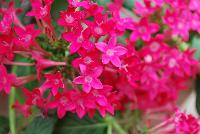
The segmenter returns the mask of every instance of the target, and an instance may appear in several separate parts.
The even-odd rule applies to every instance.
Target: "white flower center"
[[[102,34],[103,32],[102,28],[98,27],[97,27],[93,30],[98,34]]]
[[[86,84],[87,83],[91,83],[93,79],[91,76],[86,76],[85,79]]]
[[[83,36],[81,34],[77,39],[78,44],[79,43],[82,43],[84,40]]]
[[[29,34],[24,37],[24,41],[27,42],[31,40],[32,36],[32,35]]]
[[[159,43],[157,42],[153,42],[150,46],[151,51],[154,52],[158,51],[158,50],[160,47]]]
[[[67,23],[71,23],[74,22],[74,18],[70,15],[69,16],[67,15],[65,16],[65,20]]]
[[[147,27],[143,27],[143,26],[139,28],[139,30],[141,33],[145,33],[147,31],[146,28]]]
[[[109,56],[113,56],[114,54],[114,50],[110,49],[109,48],[106,52],[107,55]]]
[[[90,64],[92,61],[92,59],[88,56],[84,58],[84,63],[86,64]]]
[[[66,105],[68,101],[66,97],[62,97],[61,99],[60,97],[60,102],[62,105]]]
[[[177,63],[175,59],[173,58],[172,57],[169,61],[168,66],[171,68],[175,67]]]
[[[146,55],[144,58],[145,62],[147,63],[151,63],[152,61],[153,60],[151,55]]]
[[[42,8],[44,7],[40,7],[40,14],[43,16],[47,15],[47,11],[46,7]]]
[[[55,85],[59,84],[59,79],[55,79],[54,82]]]

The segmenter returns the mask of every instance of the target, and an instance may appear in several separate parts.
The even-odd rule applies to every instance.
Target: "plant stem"
[[[12,87],[9,97],[9,125],[11,134],[16,134],[16,122],[15,111],[12,106],[13,106],[14,102],[15,102],[15,98],[16,92],[14,87]],[[13,66],[12,72],[15,73],[16,71],[16,66]]]
[[[112,124],[110,124],[112,123],[108,124],[107,134],[112,134]]]
[[[119,134],[127,134],[125,130],[115,121],[111,122],[114,124],[112,124],[115,129],[116,129]]]
[[[15,88],[13,87],[10,93],[9,98],[9,125],[11,133],[12,134],[16,134],[15,121],[15,111],[12,106],[14,104],[15,100]]]

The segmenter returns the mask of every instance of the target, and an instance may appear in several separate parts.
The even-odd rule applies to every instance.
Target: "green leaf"
[[[134,6],[134,1],[136,0],[125,0],[124,3],[124,7],[130,10],[132,10]]]
[[[26,129],[25,134],[52,134],[53,130],[54,130],[54,126],[57,120],[53,118],[46,118],[40,117],[36,117],[30,124]]]
[[[200,37],[198,36],[194,36],[192,40],[192,48],[193,48],[197,49],[196,54],[195,52],[194,56],[196,59],[200,59]]]
[[[196,94],[196,109],[199,115],[200,115],[200,75],[197,75],[195,86]]]
[[[0,116],[0,134],[7,134],[9,131],[9,126],[8,119],[6,117]]]
[[[55,130],[53,134],[105,134],[107,133],[108,125],[99,115],[94,115],[96,116],[92,119],[91,119],[87,116],[86,115],[83,119],[79,119],[75,114],[68,113],[66,117],[62,120],[58,122],[55,128]]]

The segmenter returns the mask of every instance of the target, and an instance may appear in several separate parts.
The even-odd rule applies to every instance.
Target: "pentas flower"
[[[25,15],[29,16],[33,16],[37,18],[38,19],[48,20],[50,17],[50,13],[51,5],[53,1],[52,0],[50,1],[46,0],[44,3],[44,6],[42,2],[42,1],[35,0],[31,0],[32,9],[33,10],[29,12]]]
[[[180,9],[184,9],[188,8],[188,0],[165,0],[165,2],[169,4],[174,8]]]
[[[0,33],[4,33],[8,34],[10,32],[12,23],[14,23],[14,24],[19,26],[23,28],[24,27],[21,23],[16,14],[21,12],[21,9],[16,9],[15,6],[14,2],[9,2],[8,7],[9,8],[3,9],[5,8],[0,8],[0,9],[2,12],[3,16],[1,21],[0,22]]]
[[[81,27],[79,26],[75,31],[71,32],[69,32],[63,33],[62,37],[67,41],[71,43],[69,49],[71,54],[75,53],[76,52],[82,47],[87,50],[89,50],[93,48],[93,44],[92,43],[89,39],[90,35],[90,33],[89,29],[87,29],[83,30],[82,25]]]
[[[4,13],[4,14],[1,21],[0,22],[0,33],[4,33],[2,34],[9,33],[10,32],[12,23],[13,22],[12,15],[8,14],[9,13]]]
[[[118,67],[121,67],[121,61],[119,57],[125,54],[126,54],[127,50],[126,48],[119,45],[117,45],[117,39],[116,37],[112,37],[109,41],[108,44],[107,44],[103,42],[99,42],[95,44],[96,48],[102,52],[103,52],[102,59],[102,63],[104,64],[108,64],[110,61],[114,66]]]
[[[48,108],[53,109],[53,108],[57,108],[57,113],[59,119],[60,117],[60,119],[64,117],[67,111],[70,111],[75,110],[76,106],[75,107],[75,103],[72,99],[72,97],[70,93],[71,92],[66,92],[61,94],[59,93],[55,96],[55,100],[52,101],[47,104]]]
[[[35,44],[35,38],[42,32],[39,30],[35,30],[34,28],[34,24],[29,24],[31,25],[28,25],[24,28],[16,27],[14,28],[16,33],[17,33],[18,37],[16,38],[15,43],[17,45],[23,45],[25,48],[29,48],[30,46]]]
[[[179,20],[171,27],[172,31],[172,36],[177,36],[178,35],[182,37],[183,39],[187,41],[189,39],[189,35],[190,25],[189,21],[187,21],[187,20],[183,18],[179,18]],[[188,17],[190,18],[189,15]]]
[[[81,18],[82,20],[84,16],[82,12],[80,11],[75,11],[75,8],[69,8],[69,9],[65,11],[61,11],[60,13],[60,17],[57,22],[58,24],[62,26],[68,27],[72,26],[70,27],[77,27],[77,26],[81,24],[79,24],[81,20]]]
[[[24,117],[28,117],[32,114],[31,109],[32,106],[31,105],[23,104],[24,105],[19,104],[19,103],[17,100],[13,106],[13,108],[15,108],[21,112],[24,116]]]
[[[76,58],[75,61],[74,59],[72,63],[73,67],[78,68],[79,68],[80,63],[81,64],[86,66],[90,68],[90,67],[92,68],[98,66],[100,66],[101,63],[98,61],[99,56],[99,52],[95,49],[94,50],[87,52],[89,51],[84,50],[80,51],[82,50],[79,51],[80,58]]]
[[[91,4],[91,2],[86,0],[87,1],[83,0],[85,1],[73,0],[66,0],[69,2],[70,6],[75,7],[81,7],[88,8]]]
[[[102,67],[98,67],[92,68],[91,69],[86,67],[85,65],[80,65],[81,76],[76,77],[73,81],[75,84],[82,84],[83,86],[83,91],[87,93],[89,93],[92,88],[97,89],[102,89],[103,87],[102,83],[101,82],[98,78],[101,74],[103,70]]]
[[[166,66],[165,71],[166,74],[171,73],[172,73],[179,77],[183,77],[185,75],[190,76],[194,76],[195,73],[196,75],[198,68],[198,61],[197,61],[192,57],[193,53],[193,51],[190,51],[188,50],[183,53],[182,53],[178,50],[175,48],[168,51],[168,52],[163,58],[163,64]]]
[[[90,94],[89,94],[82,92],[71,92],[71,94],[73,102],[75,102],[75,107],[76,107],[74,111],[75,112],[76,112],[79,118],[83,118],[83,117],[87,112],[89,110],[94,109],[92,110],[96,109],[96,105],[94,99],[94,97]]]
[[[94,22],[87,21],[87,20],[83,22],[88,26],[88,27],[92,33],[93,36],[98,37],[103,36],[107,34],[111,31],[114,26],[114,22],[112,20],[108,20],[107,15],[106,13],[105,15],[100,13],[98,14],[96,14],[94,20]]]
[[[155,33],[159,31],[159,25],[155,23],[150,23],[148,20],[148,18],[144,18],[140,19],[140,21],[135,23],[134,25],[135,27],[135,31],[134,29],[130,37],[131,42],[132,41],[135,41],[140,38],[144,40],[145,41],[147,41],[151,39],[151,34]]]
[[[200,33],[200,16],[198,14],[194,13],[191,18],[190,24],[191,30],[196,31],[199,33]]]
[[[112,93],[111,90],[112,92],[112,86],[106,85],[104,87],[103,85],[103,90],[92,90],[90,93],[94,96],[94,100],[96,101],[97,108],[100,113],[102,117],[105,117],[107,112],[113,115],[114,115],[114,109],[113,105],[110,104],[115,104],[110,102],[111,100],[110,100],[109,101],[109,97],[111,97]],[[110,99],[113,99],[112,101],[115,102],[113,101],[117,98],[111,98]]]
[[[199,9],[198,5],[200,5],[200,1],[198,0],[190,0],[189,3],[189,9],[193,11],[198,11],[196,12],[200,13],[200,9]]]
[[[62,76],[60,72],[55,73],[57,74],[47,74],[45,75],[46,79],[46,80],[42,85],[40,88],[40,91],[41,89],[43,93],[46,89],[51,88],[51,92],[53,95],[54,96],[59,92],[57,91],[61,88],[64,88],[64,84],[62,80]]]
[[[16,78],[14,74],[8,74],[6,69],[4,65],[1,64],[0,67],[0,77],[1,75],[0,80],[0,91],[4,90],[7,94],[9,94],[12,86],[15,81]]]
[[[139,15],[145,17],[143,16],[147,16],[152,14],[159,8],[156,6],[157,4],[158,3],[158,4],[162,4],[162,1],[158,2],[155,2],[157,3],[156,4],[153,8],[152,4],[153,5],[151,0],[144,0],[144,3],[143,3],[140,1],[136,1],[135,3],[135,7],[134,12]]]
[[[197,119],[193,116],[189,114],[188,116],[187,114],[180,112],[178,109],[175,114],[174,120],[176,132],[176,134],[182,134],[180,133],[189,134],[198,134],[200,132],[200,128],[199,119]]]
[[[27,98],[25,103],[27,104],[25,105],[30,105],[30,106],[34,105],[39,107],[40,108],[44,108],[45,100],[42,95],[43,95],[40,90],[36,88],[37,89],[33,89],[33,91],[29,91],[28,89],[24,88],[22,90],[24,94]]]
[[[157,134],[161,132],[167,134],[173,134],[171,133],[180,134],[199,134],[200,130],[199,118],[195,118],[193,115],[182,112],[178,109],[177,109],[172,117],[167,119],[162,122],[163,125],[158,124],[158,126],[155,126],[156,129],[151,130],[151,133],[153,133]]]
[[[164,23],[165,24],[171,27],[177,23],[178,19],[178,12],[175,11],[177,10],[173,10],[167,9],[165,12],[165,14],[162,19]]]

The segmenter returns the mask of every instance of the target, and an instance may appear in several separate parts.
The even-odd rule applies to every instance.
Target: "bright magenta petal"
[[[106,52],[106,51],[108,47],[106,43],[102,42],[99,42],[95,44],[97,49],[101,51],[102,52]]]

